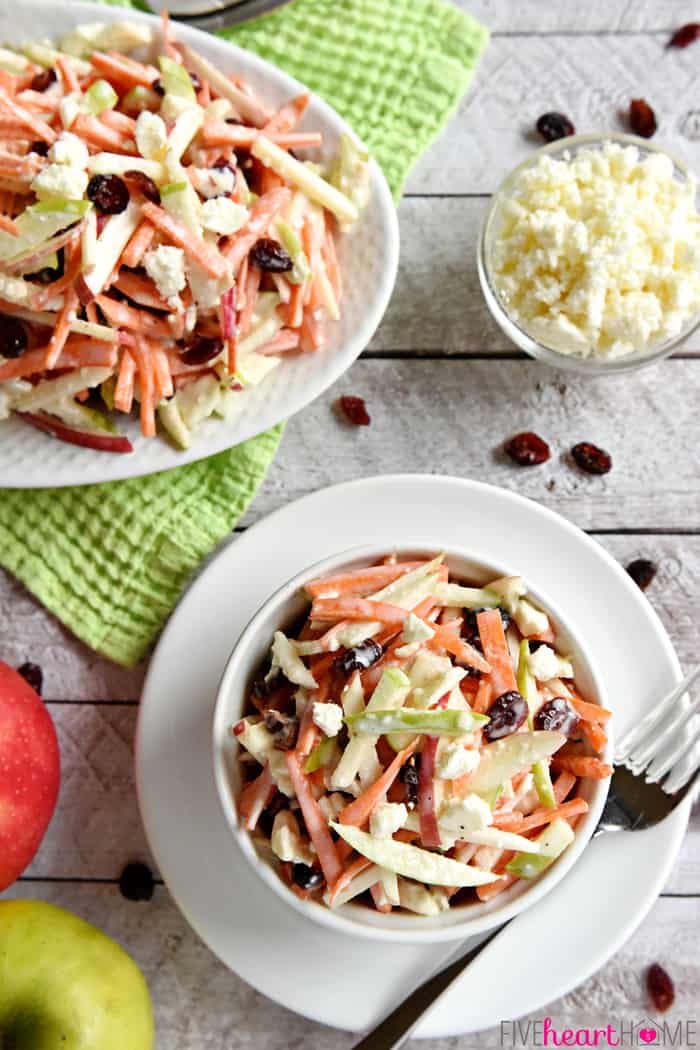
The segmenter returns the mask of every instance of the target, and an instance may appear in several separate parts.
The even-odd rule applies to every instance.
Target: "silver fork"
[[[595,832],[596,836],[607,832],[644,830],[663,820],[690,794],[700,786],[700,752],[694,756],[693,751],[700,743],[700,718],[697,714],[700,699],[684,704],[682,698],[700,676],[699,664],[646,716],[623,737],[615,752],[615,767],[606,804]],[[505,928],[518,919],[512,919],[498,927],[479,945],[463,954],[418,987],[376,1027],[355,1046],[354,1050],[398,1050],[441,996],[459,980],[474,959],[492,943]]]

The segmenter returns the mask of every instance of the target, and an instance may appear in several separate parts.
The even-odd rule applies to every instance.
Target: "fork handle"
[[[462,974],[465,970],[509,923],[504,923],[498,927],[482,942],[420,985],[398,1006],[355,1046],[354,1050],[398,1050],[411,1035],[424,1016],[436,1002]]]

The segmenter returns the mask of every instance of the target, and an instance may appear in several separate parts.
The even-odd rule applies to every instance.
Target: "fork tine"
[[[700,741],[700,719],[695,726],[694,732],[683,741],[674,749],[658,755],[654,759],[649,765],[646,777],[648,783],[658,783],[667,773],[680,764]]]
[[[686,707],[680,709],[676,717],[668,723],[660,734],[656,736],[651,732],[640,748],[634,750],[629,756],[627,762],[628,767],[635,773],[639,773],[651,761],[665,752],[666,746],[684,727],[696,714],[696,708],[700,700],[699,696],[697,701],[692,702]]]
[[[674,707],[679,700],[700,675],[700,665],[697,665],[665,698],[622,738],[617,747],[615,755],[615,763],[623,763],[627,761],[633,749],[639,746],[651,731],[657,728],[667,715],[668,711]]]
[[[691,782],[697,778],[700,771],[700,758],[696,752],[693,756],[691,751],[685,756],[685,760],[677,762],[672,769],[662,786],[664,790],[670,794],[674,794],[678,792]],[[697,745],[700,735],[696,732],[693,742]]]

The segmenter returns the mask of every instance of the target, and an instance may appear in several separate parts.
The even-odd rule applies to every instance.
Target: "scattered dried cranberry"
[[[608,473],[612,467],[612,460],[610,454],[590,442],[581,442],[572,447],[571,454],[577,465],[585,472],[600,475]]]
[[[201,90],[202,84],[201,80],[198,74],[195,72],[188,71],[188,74],[192,83],[195,92],[199,92]]]
[[[371,638],[339,655],[334,662],[334,667],[344,674],[349,675],[358,670],[365,670],[377,662],[383,654],[383,647]]]
[[[548,445],[543,439],[533,432],[522,432],[515,435],[504,444],[504,451],[513,461],[522,466],[540,465],[550,459],[550,449]]]
[[[655,1009],[660,1012],[664,1012],[672,1006],[675,999],[674,985],[671,978],[664,968],[657,963],[653,963],[649,968],[646,981],[648,994]]]
[[[700,23],[688,23],[677,30],[672,36],[668,43],[668,47],[684,48],[696,41],[700,36]]]
[[[181,357],[184,363],[188,365],[202,365],[217,357],[223,350],[223,341],[215,337],[202,337],[181,352]]]
[[[489,709],[487,713],[490,719],[484,730],[485,737],[490,742],[500,739],[513,733],[525,722],[528,712],[528,704],[518,691],[510,691],[499,696]]]
[[[149,901],[153,897],[154,889],[154,880],[152,872],[145,864],[138,862],[127,864],[121,874],[119,881],[120,891],[125,898],[132,901]]]
[[[646,590],[656,575],[657,567],[655,563],[647,559],[641,558],[634,560],[626,566],[626,571],[642,590]]]
[[[58,263],[57,267],[44,267],[34,273],[26,274],[25,277],[33,282],[45,285],[49,284],[63,276],[65,264],[65,256],[64,249],[62,248],[57,251],[57,257]]]
[[[250,251],[250,260],[261,269],[268,272],[277,273],[287,272],[293,269],[293,261],[281,244],[273,239],[269,238],[260,238]]]
[[[30,662],[26,662],[17,668],[18,672],[39,695],[42,695],[43,677],[43,672],[39,665]]]
[[[160,78],[156,78],[151,84],[151,88],[155,93],[161,97],[165,95],[165,90],[163,86]]]
[[[87,195],[101,213],[105,215],[119,214],[125,210],[129,202],[129,192],[125,183],[119,176],[112,174],[103,175],[98,174],[92,176],[88,184]]]
[[[128,189],[140,194],[147,200],[155,204],[160,204],[160,193],[154,181],[143,172],[135,170],[130,170],[124,173],[124,181],[126,182]]]
[[[406,788],[407,798],[409,803],[417,804],[418,800],[420,764],[420,754],[413,754],[400,769],[399,778]]]
[[[252,695],[258,699],[266,699],[275,691],[286,683],[285,677],[278,671],[274,676],[269,679],[264,676],[255,680],[252,687]]]
[[[13,359],[22,356],[27,349],[28,345],[27,333],[24,324],[18,319],[4,315],[0,315],[0,356]]]
[[[214,163],[213,167],[218,170],[228,170],[233,174],[234,170],[230,162],[224,157],[220,156]]]
[[[303,890],[310,890],[319,886],[323,881],[323,874],[316,868],[297,862],[292,864],[292,880],[297,886]]]
[[[566,698],[556,697],[546,702],[537,712],[534,719],[534,725],[537,730],[558,731],[568,736],[572,736],[578,728],[580,721],[579,715]]]
[[[48,156],[49,147],[48,143],[42,140],[37,140],[31,144],[30,148],[30,152],[34,153],[41,156]]]
[[[546,142],[552,142],[575,134],[575,127],[568,117],[558,112],[549,112],[542,115],[536,122],[536,129]]]
[[[51,69],[47,69],[36,74],[33,78],[31,84],[31,90],[38,92],[45,92],[51,84],[56,83],[57,77],[55,70]]]
[[[365,402],[363,398],[354,396],[344,395],[340,397],[339,402],[341,408],[348,421],[355,425],[362,426],[370,425],[371,420],[367,410]]]
[[[651,138],[657,130],[657,123],[654,111],[648,103],[642,99],[635,99],[631,101],[629,111],[629,121],[631,129],[635,134],[645,138]]]
[[[267,728],[274,738],[274,747],[281,751],[287,751],[295,748],[299,730],[299,720],[295,717],[283,713],[272,708],[264,711],[264,721]]]

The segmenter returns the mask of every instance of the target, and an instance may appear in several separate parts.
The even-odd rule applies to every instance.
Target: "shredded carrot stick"
[[[58,358],[54,367],[58,369],[89,367],[107,367],[116,365],[117,351],[113,344],[86,341],[87,345],[72,346],[70,342],[66,343]],[[34,375],[45,371],[46,347],[38,347],[23,354],[20,358],[9,360],[0,365],[0,382]]]
[[[319,622],[334,622],[340,619],[347,619],[353,621],[377,621],[388,626],[402,626],[409,614],[407,610],[385,602],[351,596],[336,598],[318,598],[314,600],[310,614],[313,619]]]
[[[151,356],[147,345],[143,339],[138,336],[135,339],[135,344],[131,352],[134,356],[139,377],[140,395],[140,417],[141,429],[144,436],[149,437],[154,437],[156,432],[155,419],[155,380]]]
[[[56,139],[56,132],[43,120],[33,115],[25,108],[21,106],[10,96],[6,90],[0,87],[0,109],[13,118],[16,123],[32,132],[34,137],[51,145]]]
[[[60,55],[56,59],[56,65],[58,69],[65,93],[80,92],[80,84],[76,73],[71,63],[63,56]]]
[[[330,576],[309,581],[304,586],[304,590],[312,597],[316,597],[325,592],[331,591],[340,595],[348,595],[365,596],[373,591],[378,590],[388,585],[407,573],[415,570],[425,563],[421,561],[407,561],[386,565],[376,566],[355,570],[335,576]]]
[[[323,320],[319,315],[319,311],[315,308],[307,307],[304,312],[302,323],[299,330],[300,338],[300,349],[307,352],[314,352],[322,349],[326,342],[325,327]]]
[[[135,360],[127,349],[122,354],[114,396],[114,402],[115,408],[122,412],[130,413],[133,405],[134,389],[134,384],[136,369]]]
[[[290,300],[287,309],[287,324],[292,329],[296,329],[300,328],[303,321],[304,313],[304,283],[296,284],[291,286]]]
[[[492,899],[512,886],[517,880],[519,876],[509,873],[505,873],[500,879],[494,882],[476,887],[476,894],[480,901],[485,902]]]
[[[574,692],[570,690],[571,694],[571,702],[582,719],[586,721],[605,723],[612,717],[612,711],[595,704],[587,702],[582,699]]]
[[[123,251],[120,262],[125,266],[132,268],[139,266],[146,252],[149,248],[153,239],[155,232],[155,228],[152,223],[147,220],[143,220],[136,229]]]
[[[499,610],[486,610],[477,614],[477,625],[485,658],[491,666],[491,676],[492,695],[494,699],[507,692],[517,690],[517,684]]]
[[[553,783],[553,791],[556,802],[560,804],[564,802],[577,782],[577,778],[572,774],[568,772],[561,772]]]
[[[275,134],[290,132],[298,123],[306,110],[311,99],[311,94],[307,92],[298,95],[272,116],[262,129],[262,134],[268,137]]]
[[[139,309],[113,299],[106,295],[97,295],[95,301],[113,327],[124,328],[155,338],[169,339],[173,337],[173,330],[166,320],[143,309]]]
[[[285,328],[280,330],[271,340],[256,349],[256,353],[264,356],[275,355],[289,352],[298,348],[299,344],[299,334],[289,329]]]
[[[243,228],[231,236],[228,247],[224,249],[224,253],[228,259],[235,273],[255,243],[265,232],[270,223],[288,204],[292,195],[291,190],[284,188],[266,194],[253,203],[250,209],[248,221]]]
[[[552,759],[551,768],[557,771],[569,772],[581,777],[589,777],[595,779],[605,779],[611,776],[613,772],[613,767],[599,759],[583,755],[565,755],[555,754]]]
[[[223,121],[209,120],[204,123],[201,133],[203,142],[206,147],[225,145],[249,149],[261,133],[258,129],[244,126],[228,124]],[[278,146],[283,149],[298,149],[308,147],[319,147],[322,143],[322,135],[317,132],[309,132],[299,133],[292,132],[274,134],[269,138]]]
[[[148,308],[164,311],[169,308],[167,302],[162,298],[155,285],[150,278],[138,274],[122,271],[112,286],[137,303]]]
[[[338,816],[338,821],[342,824],[362,827],[369,818],[372,812],[383,798],[404,764],[417,748],[418,740],[414,739],[408,746],[398,753],[392,762],[377,779],[364,792],[345,807]]]
[[[109,80],[123,85],[130,88],[136,86],[151,87],[154,81],[158,79],[158,71],[153,67],[135,61],[124,56],[116,56],[112,53],[107,54],[97,51],[92,53],[90,60],[93,66]]]
[[[342,891],[348,887],[355,877],[371,866],[372,862],[363,856],[359,856],[346,868],[343,871],[330,890],[329,897],[329,904],[332,908],[334,902]]]
[[[546,808],[539,809],[528,816],[524,817],[520,825],[520,832],[526,832],[542,826],[558,819],[567,819],[584,814],[588,811],[588,803],[582,798],[576,798],[551,809]]]
[[[215,278],[222,278],[229,274],[229,264],[219,251],[194,234],[162,208],[147,201],[143,206],[143,214],[163,234],[201,266],[211,276]]]
[[[608,739],[606,731],[599,723],[590,721],[582,720],[580,727],[582,732],[593,748],[596,753],[602,752],[606,745]]]
[[[161,20],[163,47],[165,54],[174,61],[181,63],[182,60],[180,54],[175,45],[175,41],[169,15],[166,9],[161,9]]]
[[[168,360],[167,356],[162,348],[156,345],[151,345],[151,351],[154,374],[156,393],[156,399],[167,398],[171,397],[174,392],[173,381],[170,373]]]
[[[105,110],[100,116],[101,122],[109,127],[122,134],[129,137],[134,137],[136,121],[131,117],[116,110]]]
[[[135,154],[135,147],[128,135],[109,127],[96,117],[86,114],[79,114],[75,119],[72,125],[73,132],[81,137],[91,144],[107,151],[119,153]]]
[[[493,817],[493,826],[501,830],[513,831],[517,831],[522,827],[523,821],[523,814],[518,811],[505,811],[501,813],[494,812]]]
[[[308,779],[303,772],[296,752],[287,752],[285,756],[290,777],[309,835],[318,855],[319,861],[328,885],[333,887],[342,873],[342,868],[325,818],[309,787]]]
[[[14,236],[19,236],[20,231],[15,222],[10,218],[0,213],[0,229]]]
[[[443,648],[457,657],[459,661],[477,669],[484,674],[488,674],[492,671],[490,664],[475,647],[468,643],[446,625],[434,626],[434,634],[428,643],[431,648]]]
[[[78,303],[77,294],[72,288],[65,293],[64,304],[58,316],[56,326],[46,350],[45,359],[45,368],[49,370],[55,367],[57,361],[61,354],[69,335],[71,322],[75,320]]]

